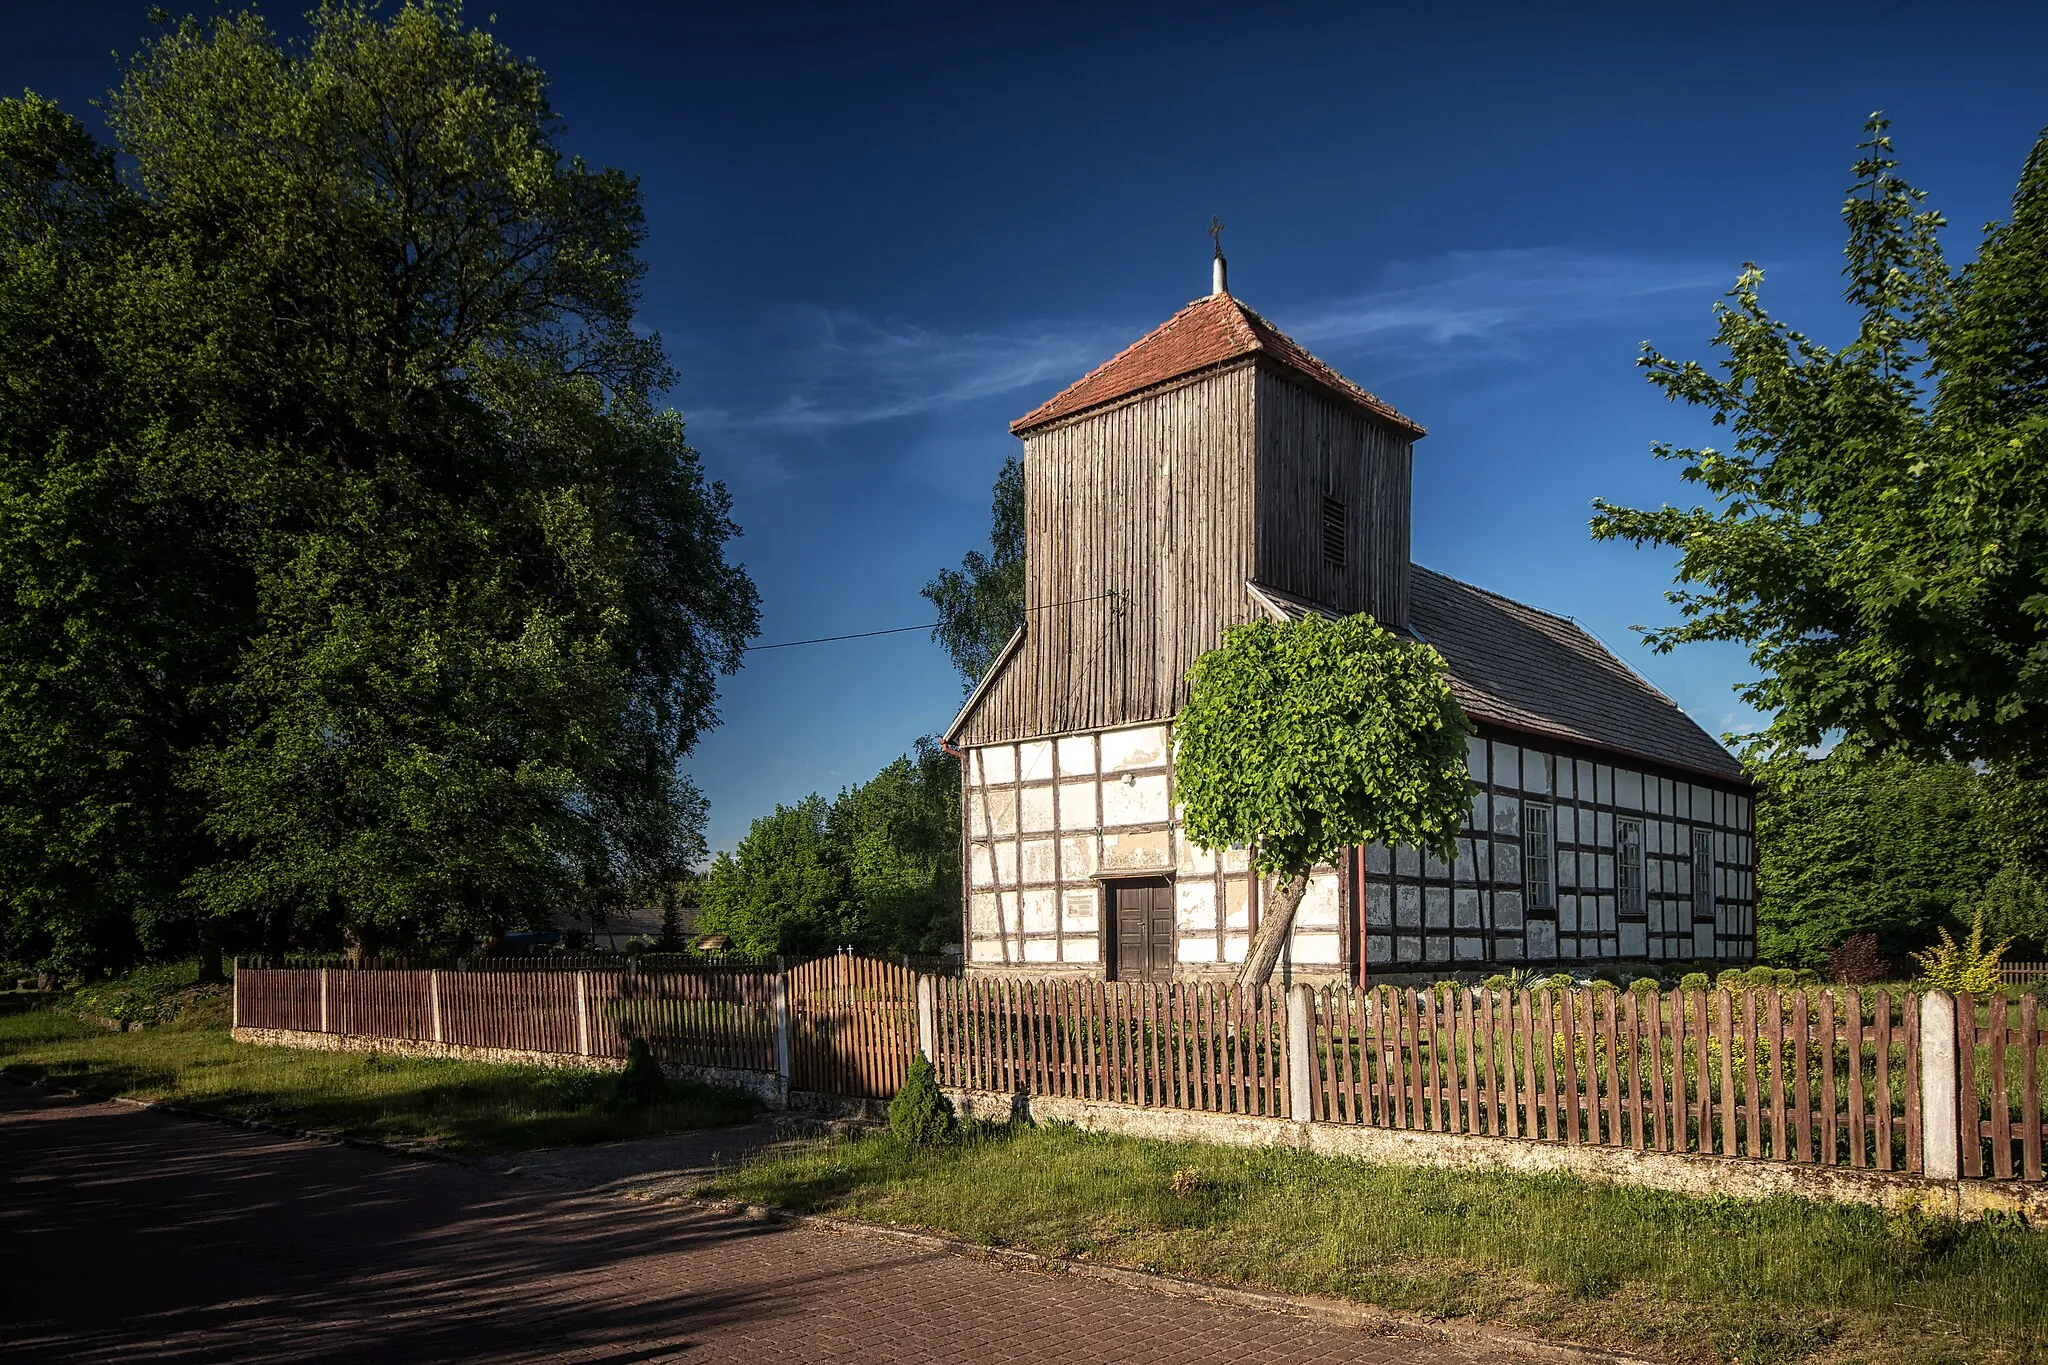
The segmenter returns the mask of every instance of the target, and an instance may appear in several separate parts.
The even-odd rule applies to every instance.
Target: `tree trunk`
[[[1308,888],[1309,878],[1306,868],[1287,871],[1274,887],[1272,898],[1262,909],[1260,924],[1240,971],[1237,984],[1246,987],[1261,987],[1269,983],[1287,942],[1295,914]]]
[[[202,908],[195,913],[199,967],[198,984],[223,984],[226,978],[223,966],[218,921]]]

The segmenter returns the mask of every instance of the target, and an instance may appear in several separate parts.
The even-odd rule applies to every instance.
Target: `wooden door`
[[[1166,981],[1172,979],[1175,961],[1175,924],[1173,888],[1164,878],[1113,882],[1110,887],[1110,914],[1114,952],[1112,967],[1113,979],[1132,981]]]

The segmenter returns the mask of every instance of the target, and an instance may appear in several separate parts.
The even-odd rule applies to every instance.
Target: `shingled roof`
[[[1635,673],[1575,623],[1414,564],[1410,587],[1410,632],[1439,650],[1449,667],[1453,694],[1472,720],[1633,756],[1727,780],[1743,780],[1741,764],[1678,706]],[[1269,611],[1295,620],[1311,611],[1331,614],[1318,605],[1254,583],[1247,586]]]
[[[1228,293],[1217,293],[1190,303],[1150,333],[1010,425],[1015,435],[1072,416],[1192,374],[1253,356],[1265,357],[1297,378],[1340,401],[1417,439],[1426,434],[1424,428],[1328,367]]]

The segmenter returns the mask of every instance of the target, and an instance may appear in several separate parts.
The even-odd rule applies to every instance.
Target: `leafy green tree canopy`
[[[1199,658],[1191,672],[1192,696],[1175,723],[1175,785],[1189,837],[1203,847],[1251,846],[1254,867],[1281,880],[1265,910],[1239,979],[1254,986],[1268,980],[1277,964],[1313,867],[1364,843],[1407,843],[1453,857],[1456,831],[1471,810],[1466,718],[1450,692],[1446,667],[1434,648],[1402,639],[1362,614],[1334,622],[1313,616],[1288,625],[1262,620],[1228,630],[1223,645]]]
[[[993,489],[990,552],[969,551],[958,570],[943,569],[921,592],[937,608],[940,619],[932,634],[947,650],[969,692],[985,676],[1001,649],[1024,619],[1024,489],[1022,460],[1012,455],[1000,469]]]
[[[1714,505],[1636,510],[1598,501],[1593,535],[1677,549],[1679,624],[1646,633],[1659,651],[1695,640],[1743,643],[1761,674],[1741,694],[1770,719],[1766,747],[1789,752],[1839,732],[1860,748],[2011,764],[2036,777],[2048,762],[2048,133],[2038,140],[2021,173],[2008,222],[1988,226],[1976,259],[1957,271],[1947,264],[1939,240],[1944,221],[1899,173],[1884,118],[1872,116],[1843,213],[1848,229],[1845,297],[1859,318],[1855,340],[1834,351],[1766,313],[1760,269],[1749,265],[1717,311],[1719,367],[1672,359],[1646,346],[1641,362],[1653,384],[1733,433],[1728,448],[1656,445]]]
[[[106,108],[127,172],[34,98],[0,107],[0,349],[26,362],[0,400],[0,566],[12,579],[0,681],[0,778],[12,939],[49,952],[51,890],[116,856],[67,848],[64,815],[84,812],[148,883],[211,929],[429,943],[603,909],[701,856],[703,804],[677,767],[715,717],[716,675],[736,668],[758,617],[753,585],[726,557],[730,505],[657,397],[671,380],[659,341],[635,328],[645,224],[634,180],[564,155],[544,75],[434,0],[415,0],[383,16],[357,3],[322,3],[304,41],[282,41],[250,13],[182,23],[142,50]]]

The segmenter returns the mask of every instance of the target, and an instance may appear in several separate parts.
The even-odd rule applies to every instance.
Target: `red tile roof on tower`
[[[1188,304],[1159,327],[1010,425],[1016,435],[1209,368],[1260,355],[1316,388],[1415,439],[1427,434],[1424,428],[1331,369],[1229,294],[1220,292]]]

